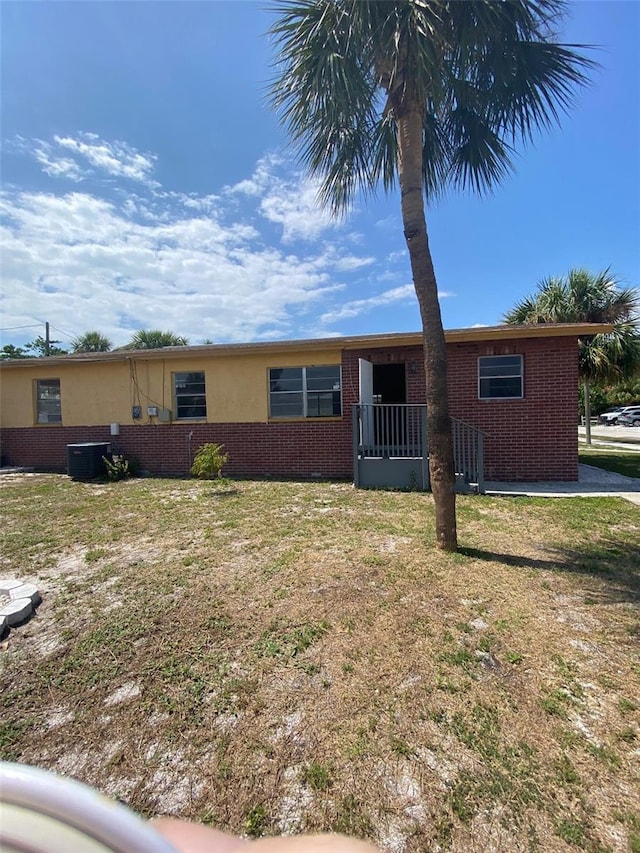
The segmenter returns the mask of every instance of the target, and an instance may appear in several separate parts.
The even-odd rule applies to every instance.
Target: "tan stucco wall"
[[[178,372],[205,371],[208,422],[259,422],[268,420],[268,367],[277,367],[340,364],[342,355],[339,349],[321,348],[302,352],[290,351],[210,357],[145,359],[137,356],[126,360],[102,363],[91,362],[48,365],[44,359],[0,369],[0,422],[3,427],[26,427],[35,425],[35,380],[57,378],[61,384],[62,426],[87,426],[113,423],[132,424],[131,410],[134,404],[142,407],[142,423],[148,422],[147,407],[153,405],[176,412],[173,397],[173,373]]]

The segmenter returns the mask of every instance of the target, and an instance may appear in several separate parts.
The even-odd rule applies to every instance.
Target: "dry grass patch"
[[[72,483],[66,477],[10,475],[3,480],[2,572],[37,582],[44,598],[36,619],[12,632],[2,653],[2,755],[70,774],[122,799],[144,814],[169,813],[202,820],[248,835],[330,829],[372,838],[386,851],[463,850],[640,850],[640,612],[640,513],[636,507],[615,499],[559,500],[460,498],[459,521],[463,552],[452,556],[434,552],[432,499],[422,494],[356,491],[346,484],[243,482],[223,489],[191,481],[137,480],[105,485]]]

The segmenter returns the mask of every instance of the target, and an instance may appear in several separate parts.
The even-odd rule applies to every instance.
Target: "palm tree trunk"
[[[585,420],[585,430],[586,444],[591,446],[591,421],[590,392],[590,384],[588,379],[584,379],[583,382],[584,402]]]
[[[448,405],[446,347],[439,303],[437,285],[429,245],[425,218],[422,173],[422,115],[419,108],[405,109],[394,104],[398,141],[398,166],[404,233],[409,253],[414,284],[419,304],[423,329],[423,342],[426,388],[427,420],[430,477],[435,506],[436,546],[445,551],[457,551],[455,472],[450,415]]]

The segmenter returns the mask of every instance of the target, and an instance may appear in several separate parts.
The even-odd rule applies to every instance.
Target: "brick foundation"
[[[139,426],[120,425],[120,436],[110,437],[109,426],[25,428],[3,430],[2,453],[8,464],[33,466],[39,470],[66,472],[67,445],[80,442],[109,441],[113,450],[134,458],[141,469],[163,475],[183,475],[189,472],[191,458],[199,446],[206,442],[221,443],[231,459],[224,471],[231,476],[264,476],[302,478],[350,478],[352,466],[351,429],[350,419],[344,417],[343,421],[298,423],[182,424]]]

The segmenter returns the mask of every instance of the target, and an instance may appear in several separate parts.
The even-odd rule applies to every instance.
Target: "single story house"
[[[65,471],[68,444],[109,441],[113,450],[135,458],[141,468],[155,474],[182,475],[188,472],[196,449],[205,442],[221,443],[229,455],[228,475],[285,478],[346,478],[362,485],[396,485],[428,487],[424,365],[421,333],[396,333],[306,340],[174,347],[155,350],[127,350],[0,362],[1,450],[5,464],[34,466],[38,470]],[[446,331],[450,411],[458,427],[454,434],[459,473],[469,482],[496,481],[577,480],[578,337],[607,331],[609,327],[592,324],[543,324],[456,329]]]

